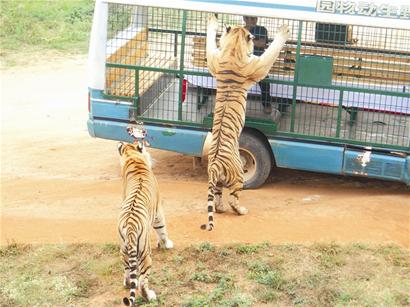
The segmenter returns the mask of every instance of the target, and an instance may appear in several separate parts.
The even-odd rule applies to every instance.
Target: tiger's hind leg
[[[123,265],[124,271],[124,275],[123,284],[125,288],[130,288],[130,269],[128,253],[128,244],[126,241],[126,237],[120,232],[120,240],[121,238],[120,251],[121,258]]]
[[[128,275],[127,279],[123,282],[129,284],[130,293],[129,297],[124,297],[123,299],[123,303],[127,306],[134,306],[135,301],[136,297],[136,290],[138,287],[138,276],[137,265],[138,261],[137,256],[138,253],[135,247],[135,242],[131,242],[133,243],[128,243],[126,247],[127,248],[128,260],[127,258],[128,268]]]
[[[243,188],[243,184],[238,184],[233,186],[230,192],[229,199],[229,204],[234,211],[239,215],[245,215],[248,213],[248,209],[242,206],[239,206],[239,195]]]
[[[130,288],[130,270],[128,258],[128,253],[126,247],[121,247],[120,251],[123,265],[124,269],[124,277],[123,282],[124,288]]]
[[[151,254],[151,250],[150,246],[148,246],[145,252],[141,255],[141,259],[145,259],[140,263],[139,267],[139,271],[141,275],[139,277],[139,288],[141,295],[145,300],[149,301],[156,300],[156,295],[154,291],[149,288],[149,283],[148,279],[151,271],[152,261]]]
[[[153,224],[153,228],[154,228],[157,234],[158,240],[158,246],[159,248],[172,249],[173,247],[173,243],[168,237],[165,219],[162,208],[159,208]]]
[[[223,203],[222,200],[222,193],[223,187],[222,183],[217,183],[215,189],[215,196],[214,201],[215,199],[215,211],[218,213],[222,213],[226,212],[226,208]]]
[[[245,215],[248,213],[248,209],[239,205],[239,197],[240,193],[243,189],[244,174],[243,171],[242,164],[238,164],[237,167],[236,175],[234,176],[234,180],[233,184],[229,187],[230,191],[229,200],[229,204],[234,211],[239,215]],[[238,151],[238,155],[239,157],[239,153]]]
[[[230,179],[230,183],[228,186],[230,191],[229,200],[229,204],[234,211],[239,215],[245,215],[248,213],[248,209],[239,205],[239,197],[240,193],[243,189],[244,175],[243,168],[239,153],[239,150],[234,153],[234,156],[237,159],[233,159],[232,170]]]
[[[148,280],[151,271],[152,263],[151,253],[150,236],[151,229],[144,224],[144,228],[141,232],[136,234],[136,242],[134,242],[133,247],[128,247],[129,262],[130,268],[130,297],[123,297],[123,303],[127,306],[135,306],[136,294],[137,294],[136,290],[138,289],[141,296],[148,301],[155,300],[156,296],[155,292],[149,288],[149,284]]]

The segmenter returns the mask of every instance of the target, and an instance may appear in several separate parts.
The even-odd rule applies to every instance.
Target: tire
[[[244,169],[244,189],[255,189],[264,184],[270,173],[273,165],[273,162],[271,150],[263,139],[255,133],[252,133],[247,131],[243,131],[240,137],[239,144],[240,149],[239,149],[242,162]]]

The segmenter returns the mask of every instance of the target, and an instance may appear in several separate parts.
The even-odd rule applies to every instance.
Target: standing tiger
[[[213,213],[226,211],[222,202],[222,188],[226,186],[230,191],[229,204],[236,213],[240,215],[248,214],[247,208],[239,206],[239,193],[243,189],[244,175],[239,150],[239,137],[244,126],[247,92],[251,86],[265,77],[277,58],[289,35],[288,25],[281,26],[274,41],[264,53],[260,56],[253,55],[253,37],[247,29],[241,26],[227,27],[220,40],[220,50],[216,45],[216,34],[218,27],[218,20],[212,15],[208,20],[206,49],[208,70],[217,80],[217,90],[212,132],[212,140],[208,156],[208,223],[201,226],[202,229],[212,230],[214,226],[214,220]]]
[[[118,148],[122,168],[123,186],[123,202],[119,218],[118,229],[121,242],[121,246],[120,250],[124,267],[124,286],[130,287],[130,298],[124,296],[123,303],[128,306],[133,306],[135,302],[136,289],[138,289],[143,298],[149,301],[156,299],[155,291],[149,289],[148,279],[151,269],[152,260],[151,257],[151,226],[155,229],[159,240],[158,247],[169,249],[173,247],[173,242],[168,239],[165,221],[162,209],[160,205],[160,197],[157,182],[151,168],[152,165],[150,155],[142,144],[133,145],[120,142]]]

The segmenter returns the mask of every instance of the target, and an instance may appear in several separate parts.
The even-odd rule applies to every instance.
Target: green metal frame
[[[293,81],[275,80],[271,78],[265,79],[271,83],[288,85],[293,87],[293,93],[290,118],[291,118],[289,131],[279,131],[275,123],[270,121],[247,118],[245,125],[260,130],[266,134],[301,139],[305,139],[316,140],[333,143],[366,146],[410,152],[410,148],[405,146],[400,146],[362,141],[358,141],[341,137],[342,117],[342,113],[344,108],[342,104],[345,91],[352,92],[378,94],[386,96],[403,97],[410,98],[410,94],[407,93],[357,87],[328,85],[308,84],[300,82],[300,66],[303,25],[304,21],[299,21],[295,67]],[[336,131],[334,137],[327,137],[303,134],[295,132],[295,120],[297,97],[297,88],[302,86],[313,88],[321,88],[339,91],[339,102],[337,108],[337,116]],[[106,98],[111,99],[132,101],[136,112],[139,106],[139,75],[141,71],[149,71],[166,73],[178,75],[180,78],[179,84],[178,107],[178,121],[174,121],[139,117],[135,119],[149,122],[170,124],[175,125],[209,129],[212,125],[212,117],[205,118],[202,124],[182,120],[182,95],[183,79],[185,75],[207,76],[211,76],[208,72],[189,70],[184,68],[185,52],[180,52],[179,60],[180,64],[178,69],[164,68],[135,65],[131,65],[116,63],[106,63],[106,68],[121,68],[135,71],[135,92],[133,97],[111,95],[105,94]],[[148,32],[166,33],[173,34],[176,44],[179,40],[181,50],[185,50],[185,43],[187,35],[205,36],[207,34],[187,31],[187,10],[180,10],[182,21],[181,30],[154,29],[150,28]],[[358,111],[353,108],[350,112],[350,123],[353,124]],[[174,54],[177,55],[177,46],[175,46]]]

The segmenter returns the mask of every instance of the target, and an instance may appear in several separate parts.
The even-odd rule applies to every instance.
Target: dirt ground
[[[38,63],[26,68],[11,68],[1,71],[1,245],[12,242],[29,243],[117,242],[116,221],[120,203],[120,181],[116,142],[91,138],[86,129],[87,111],[87,88],[86,61],[84,57],[73,57],[68,59]],[[201,231],[199,226],[206,221],[206,167],[192,168],[192,158],[175,153],[150,149],[155,162],[154,170],[157,176],[164,201],[170,236],[177,247],[205,241],[217,244],[240,242],[304,243],[333,241],[338,242],[394,243],[410,248],[410,189],[402,184],[360,178],[342,177],[280,169],[274,170],[272,178],[261,189],[244,191],[241,197],[241,203],[249,208],[249,215],[240,217],[228,213],[216,216],[216,229],[212,232]]]

